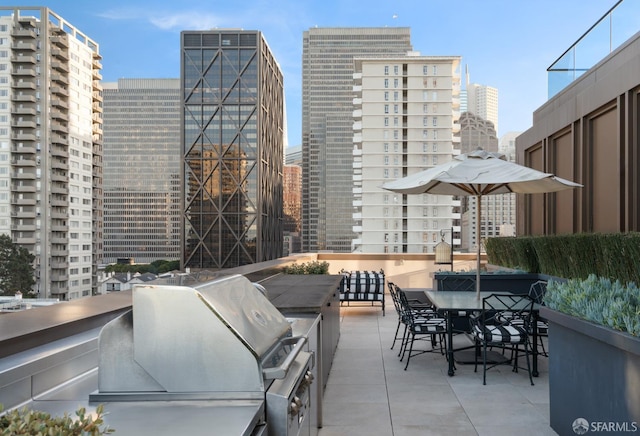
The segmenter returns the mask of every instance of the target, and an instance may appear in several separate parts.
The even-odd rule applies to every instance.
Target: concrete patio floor
[[[427,353],[412,358],[407,371],[397,357],[399,344],[390,349],[398,319],[391,298],[386,298],[386,316],[382,316],[380,306],[353,305],[341,307],[341,335],[327,384],[323,404],[323,426],[318,436],[379,436],[474,435],[499,436],[525,435],[540,436],[557,434],[549,427],[548,364],[546,357],[539,356],[539,377],[534,378],[535,385],[531,387],[526,370],[515,373],[506,365],[491,369],[487,374],[487,385],[482,385],[482,366],[474,374],[474,365],[458,364],[455,376],[447,376],[447,360],[439,353]]]

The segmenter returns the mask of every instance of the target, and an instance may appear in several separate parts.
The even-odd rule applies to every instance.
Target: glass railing
[[[574,81],[640,30],[638,17],[640,16],[640,3],[636,0],[618,0],[615,5],[550,66],[547,70],[548,74],[548,98],[551,98]]]

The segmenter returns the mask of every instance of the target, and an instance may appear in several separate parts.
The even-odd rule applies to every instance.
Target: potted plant
[[[549,374],[550,420],[551,427],[560,435],[582,434],[588,431],[606,431],[612,434],[640,431],[640,289],[633,283],[626,284],[590,275],[586,280],[572,279],[565,282],[549,281],[540,316],[549,321]]]
[[[101,404],[96,408],[95,417],[87,413],[86,409],[82,407],[75,411],[75,418],[66,413],[61,417],[53,417],[48,413],[27,408],[15,409],[0,415],[0,435],[9,435],[13,436],[22,435],[59,435],[72,436],[76,435],[97,436],[113,433],[115,430],[105,425],[103,417],[105,407]],[[0,414],[2,411],[2,404],[0,404]]]

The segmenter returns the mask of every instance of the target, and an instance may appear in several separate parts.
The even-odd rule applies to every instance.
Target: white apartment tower
[[[14,242],[29,250],[35,257],[36,290],[40,297],[67,300],[88,296],[96,289],[96,269],[102,255],[102,121],[101,68],[98,44],[46,7],[0,7],[0,232],[10,235]]]
[[[450,196],[432,195],[402,195],[380,189],[383,183],[412,174],[451,160],[455,149],[459,148],[460,56],[421,56],[413,51],[403,56],[361,57],[355,59],[353,130],[353,185],[354,231],[357,235],[352,244],[352,251],[367,253],[431,253],[441,239],[440,231],[454,229],[454,235],[459,233],[459,201]]]
[[[496,133],[498,132],[498,91],[496,88],[484,85],[466,83],[467,105],[466,111],[470,112],[479,117],[485,120],[492,122]]]

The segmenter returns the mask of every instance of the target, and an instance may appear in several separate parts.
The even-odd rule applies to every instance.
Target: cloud
[[[127,21],[131,20],[142,21],[146,21],[155,27],[161,30],[182,30],[186,29],[195,30],[204,30],[214,28],[221,25],[226,19],[209,13],[204,13],[196,11],[182,12],[158,12],[150,14],[148,10],[144,10],[139,8],[121,8],[117,9],[110,9],[97,15],[108,20]]]
[[[183,12],[181,13],[153,16],[148,19],[153,25],[163,30],[182,30],[186,29],[193,30],[205,30],[217,27],[225,20],[220,17],[210,14],[206,14],[195,12]]]

